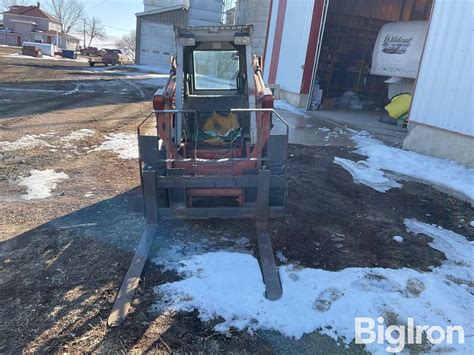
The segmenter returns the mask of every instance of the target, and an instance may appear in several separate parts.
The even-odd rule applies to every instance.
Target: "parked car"
[[[102,56],[106,62],[112,63],[116,63],[121,64],[127,61],[127,56],[123,54],[121,50],[117,49],[104,49],[104,54],[102,54]]]
[[[127,56],[123,54],[121,50],[117,49],[102,49],[97,56],[89,59],[89,66],[93,67],[96,64],[104,64],[105,66],[112,65],[122,64],[128,60]]]

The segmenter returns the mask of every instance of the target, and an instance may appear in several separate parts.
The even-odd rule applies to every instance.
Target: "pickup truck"
[[[90,47],[86,48],[82,48],[80,51],[81,55],[91,56],[95,56],[99,55],[99,51],[98,48],[94,47]]]
[[[104,49],[100,51],[99,56],[89,58],[89,67],[93,67],[97,64],[104,64],[105,66],[112,65],[122,64],[127,61],[127,57],[123,54],[121,50],[117,49]]]

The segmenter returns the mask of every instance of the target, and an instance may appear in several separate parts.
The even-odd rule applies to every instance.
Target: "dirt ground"
[[[44,147],[0,153],[0,335],[0,353],[157,352],[199,352],[304,353],[363,353],[364,349],[353,345],[347,349],[331,339],[316,332],[296,341],[272,332],[260,331],[252,335],[243,332],[217,333],[212,328],[218,321],[204,323],[199,321],[197,312],[182,314],[162,314],[150,310],[156,298],[152,287],[178,279],[176,274],[148,260],[130,315],[122,326],[110,329],[105,325],[116,293],[129,265],[144,226],[136,160],[124,160],[109,152],[87,152],[84,148],[98,146],[107,134],[121,132],[132,133],[151,109],[150,98],[156,88],[138,83],[132,78],[90,71],[83,63],[4,57],[15,49],[0,47],[0,141],[13,141],[26,135],[55,133],[50,137],[62,137],[76,130],[86,128],[96,131],[94,136],[84,138],[73,148],[63,146],[55,151]],[[289,154],[288,213],[284,219],[271,221],[270,230],[275,251],[280,251],[288,258],[288,262],[308,267],[337,270],[349,267],[408,267],[427,272],[444,260],[444,255],[428,246],[429,238],[408,236],[403,223],[405,218],[416,218],[428,223],[436,223],[474,240],[474,233],[468,222],[474,219],[474,211],[468,204],[420,183],[405,180],[401,189],[394,189],[382,194],[362,185],[354,184],[350,174],[332,162],[335,156],[356,159],[350,148],[339,146],[311,146],[291,145]],[[205,251],[240,247],[237,241],[243,236],[250,238],[245,250],[256,253],[256,243],[253,224],[239,221],[210,220],[163,223],[152,254],[159,258],[160,250],[177,240],[191,247],[193,242],[202,244]],[[18,185],[18,177],[27,175],[31,169],[52,169],[66,173],[70,179],[60,182],[52,197],[39,200],[24,200],[25,187]],[[392,236],[405,235],[405,243],[394,242]]]

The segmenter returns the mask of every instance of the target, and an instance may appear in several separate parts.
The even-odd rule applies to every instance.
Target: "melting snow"
[[[274,108],[279,109],[285,110],[296,114],[299,115],[304,115],[305,117],[305,111],[290,104],[287,101],[283,100],[275,100],[274,103]]]
[[[27,194],[22,196],[22,198],[27,200],[36,199],[42,199],[51,196],[51,190],[56,189],[57,183],[64,179],[68,179],[70,177],[68,175],[62,172],[58,173],[51,169],[41,171],[39,170],[30,170],[30,177],[20,177],[19,185],[27,187]]]
[[[385,192],[393,187],[398,188],[402,186],[390,177],[386,176],[383,171],[375,169],[369,165],[364,161],[355,162],[347,159],[336,157],[334,159],[334,163],[341,166],[351,174],[355,182],[365,185],[374,189],[380,192]]]
[[[9,151],[13,151],[21,149],[29,149],[37,147],[50,147],[52,146],[42,139],[40,138],[50,136],[55,133],[47,133],[49,134],[31,135],[26,135],[12,142],[4,141],[0,141],[0,150],[5,152]]]
[[[118,154],[119,157],[123,159],[134,159],[138,158],[138,142],[136,134],[117,133],[113,133],[106,137],[106,141],[102,143],[99,147],[92,151],[112,151]]]
[[[359,133],[351,136],[357,146],[356,153],[367,156],[367,159],[356,162],[336,157],[334,162],[342,166],[351,173],[356,181],[363,183],[379,191],[384,192],[390,188],[401,186],[383,172],[387,171],[400,175],[400,180],[405,175],[440,188],[453,192],[474,202],[474,190],[473,186],[474,176],[474,169],[465,167],[453,161],[427,156],[413,152],[387,146],[380,141],[371,137],[365,133]],[[379,187],[382,182],[383,188]]]
[[[275,257],[282,263],[287,263],[288,261],[288,260],[281,251],[277,251],[279,252],[276,252]]]
[[[79,130],[73,131],[68,135],[61,138],[60,141],[63,142],[67,143],[67,146],[72,141],[77,141],[87,137],[90,137],[96,134],[94,130],[86,129],[81,129]]]
[[[399,235],[395,236],[392,238],[392,239],[397,242],[402,243],[404,239],[402,236],[397,236]]]
[[[463,325],[466,337],[466,345],[449,345],[459,353],[466,353],[473,345],[474,327],[472,323],[472,310],[474,306],[472,279],[474,275],[472,260],[474,245],[463,236],[442,228],[412,220],[405,220],[406,228],[414,234],[424,233],[433,238],[432,247],[444,253],[448,259],[439,267],[425,273],[410,269],[350,268],[335,272],[308,268],[300,269],[289,265],[279,268],[284,291],[281,300],[271,302],[264,297],[264,288],[257,260],[251,255],[228,252],[218,252],[198,255],[182,261],[174,266],[185,279],[155,287],[160,300],[153,308],[159,311],[191,311],[197,308],[201,320],[207,321],[221,317],[225,320],[214,327],[216,331],[227,332],[231,327],[252,332],[258,329],[269,329],[278,331],[287,336],[299,338],[306,333],[319,331],[336,339],[340,337],[349,344],[354,338],[354,320],[356,316],[376,318],[380,316],[395,315],[400,324],[405,324],[409,316],[413,317],[416,325]],[[366,349],[375,353],[385,353],[386,344],[369,344]],[[446,343],[434,346],[446,350]]]

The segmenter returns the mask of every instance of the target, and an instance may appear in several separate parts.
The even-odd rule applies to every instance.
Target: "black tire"
[[[94,67],[95,63],[93,62],[89,62],[89,66],[92,67]]]

